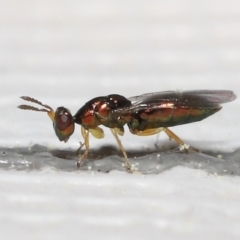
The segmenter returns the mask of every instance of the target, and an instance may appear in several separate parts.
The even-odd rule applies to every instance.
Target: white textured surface
[[[19,154],[17,148],[41,144],[48,147],[69,148],[76,149],[81,138],[78,129],[67,144],[59,143],[54,134],[49,119],[42,113],[21,111],[15,107],[23,102],[18,96],[28,95],[38,99],[55,108],[61,105],[69,108],[74,113],[87,101],[94,97],[114,93],[118,93],[128,97],[148,92],[179,89],[232,89],[240,97],[240,5],[238,1],[175,1],[90,1],[58,1],[54,0],[42,1],[1,1],[0,12],[0,104],[0,148],[9,147],[17,152],[12,156],[1,152],[1,166],[8,166],[0,169],[0,239],[9,239],[116,239],[239,239],[240,235],[239,227],[240,193],[238,176],[218,176],[207,173],[218,169],[211,164],[203,171],[191,169],[187,161],[184,167],[175,167],[156,175],[131,175],[124,172],[113,171],[108,174],[86,171],[75,171],[74,166],[69,170],[42,165],[39,170],[28,171],[28,166],[17,172],[11,162],[19,157],[20,165],[25,158],[23,153]],[[240,103],[238,99],[232,103],[224,105],[222,110],[210,118],[198,123],[177,127],[172,129],[181,137],[202,150],[231,152],[240,146],[239,135]],[[142,138],[126,133],[122,141],[127,149],[144,150],[153,147],[156,140],[155,136]],[[91,139],[93,149],[106,144],[116,144],[106,130],[106,138],[102,141]],[[239,170],[238,155],[234,155],[236,169]],[[168,139],[162,134],[159,139],[159,145]],[[33,155],[36,161],[44,159],[44,155]],[[235,166],[230,166],[231,173]]]
[[[40,172],[12,172],[1,171],[0,177],[1,215],[1,238],[6,239],[76,239],[83,238],[92,239],[96,238],[105,239],[148,239],[150,235],[152,239],[235,239],[239,239],[239,217],[240,179],[231,177],[221,177],[210,175],[198,170],[193,171],[188,169],[179,167],[167,172],[154,176],[130,175],[126,173],[113,172],[109,174],[73,173],[58,172],[47,169]]]

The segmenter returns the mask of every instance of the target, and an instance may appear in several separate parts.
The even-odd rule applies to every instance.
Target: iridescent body
[[[95,98],[89,101],[82,107],[78,111],[73,117],[69,110],[63,107],[59,107],[55,112],[49,106],[29,97],[21,97],[25,100],[39,104],[48,109],[39,109],[25,104],[18,107],[24,109],[47,112],[53,123],[54,130],[60,141],[67,141],[74,131],[74,123],[81,125],[83,130],[81,130],[84,140],[84,144],[86,149],[83,155],[81,155],[78,162],[79,167],[81,162],[85,157],[86,159],[89,149],[89,131],[95,138],[104,138],[103,130],[99,126],[101,125],[110,128],[125,158],[125,165],[128,171],[130,171],[130,165],[127,158],[127,155],[118,137],[124,134],[124,126],[127,125],[131,133],[141,136],[151,135],[163,131],[180,145],[180,149],[199,151],[191,146],[186,149],[184,142],[171,131],[167,128],[174,126],[203,120],[221,109],[220,104],[233,101],[236,97],[232,91],[224,90],[197,90],[195,91],[174,91],[151,93],[129,98],[128,99],[120,95],[114,94]]]

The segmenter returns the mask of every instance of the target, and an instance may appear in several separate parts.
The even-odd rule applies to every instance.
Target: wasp
[[[81,125],[81,131],[84,141],[81,147],[85,145],[85,150],[83,154],[79,156],[77,166],[80,167],[82,161],[87,158],[89,151],[89,133],[96,138],[100,139],[104,137],[104,133],[100,125],[110,128],[124,157],[126,170],[130,172],[131,168],[126,152],[118,136],[123,136],[124,132],[124,125],[128,127],[131,133],[140,136],[147,136],[156,134],[162,131],[166,133],[170,139],[173,139],[179,145],[180,149],[186,152],[189,150],[197,151],[199,150],[186,144],[167,127],[170,127],[200,121],[212,115],[221,109],[220,104],[226,103],[234,100],[236,96],[232,91],[226,90],[193,90],[191,91],[167,91],[145,94],[128,98],[117,94],[113,94],[94,98],[86,103],[79,109],[75,115],[72,115],[68,109],[64,107],[58,107],[55,112],[51,107],[33,98],[26,96],[20,97],[24,100],[38,104],[45,108],[38,108],[28,105],[21,105],[17,107],[21,109],[46,112],[52,121],[55,133],[60,141],[67,142],[69,138],[74,132],[75,124]]]

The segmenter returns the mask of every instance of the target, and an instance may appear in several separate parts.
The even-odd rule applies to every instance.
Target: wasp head
[[[53,121],[53,127],[57,136],[61,142],[62,141],[67,142],[69,138],[72,134],[74,131],[74,120],[69,110],[64,107],[58,107],[55,112],[55,115]]]
[[[22,99],[39,105],[45,108],[38,108],[28,105],[21,105],[17,107],[24,110],[29,110],[42,112],[46,112],[52,121],[53,123],[53,127],[56,134],[60,141],[62,141],[67,142],[69,138],[72,134],[74,130],[74,120],[69,110],[63,107],[59,107],[55,112],[53,110],[49,105],[43,104],[39,101],[33,98],[27,96],[23,96]]]

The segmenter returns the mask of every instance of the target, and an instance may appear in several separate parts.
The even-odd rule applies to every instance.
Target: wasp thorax
[[[125,107],[127,107],[131,105],[131,102],[129,100],[122,96],[117,94],[112,94],[107,96],[107,101],[109,105],[112,108],[110,109],[115,109]]]

